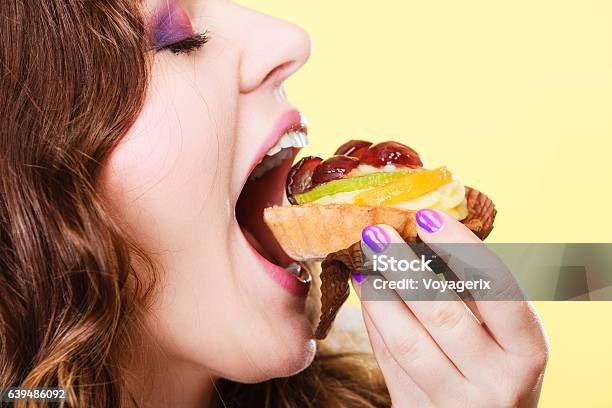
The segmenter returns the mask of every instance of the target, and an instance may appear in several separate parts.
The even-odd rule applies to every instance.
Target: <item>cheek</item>
[[[153,78],[147,103],[133,127],[112,154],[105,168],[103,182],[109,198],[121,219],[135,235],[136,239],[151,249],[172,250],[183,248],[194,239],[194,235],[202,233],[198,229],[202,215],[223,208],[223,198],[228,196],[223,180],[227,180],[230,169],[228,162],[219,160],[220,152],[225,149],[224,142],[233,139],[233,130],[230,126],[222,127],[221,123],[232,124],[227,119],[233,116],[230,102],[217,99],[210,92],[206,93],[206,86],[192,83],[182,75],[175,73]],[[214,112],[206,107],[211,103],[218,109]]]
[[[160,234],[171,240],[173,236],[171,225],[182,230],[187,224],[187,218],[194,213],[195,206],[203,206],[202,193],[212,185],[212,180],[206,175],[210,173],[207,164],[211,163],[211,155],[204,141],[205,136],[199,138],[194,135],[179,131],[176,127],[177,123],[170,121],[152,126],[143,122],[136,125],[134,130],[114,152],[108,164],[105,180],[106,187],[123,221],[127,222],[132,231],[138,231],[151,238]],[[150,230],[154,226],[158,231]],[[184,211],[177,211],[178,207]]]

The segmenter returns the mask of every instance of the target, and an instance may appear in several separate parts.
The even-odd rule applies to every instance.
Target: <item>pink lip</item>
[[[306,125],[303,121],[302,116],[298,110],[292,109],[282,114],[275,123],[264,142],[258,150],[257,154],[250,166],[249,170],[242,181],[241,185],[244,186],[250,174],[264,156],[279,140],[288,131],[294,129],[302,129],[306,130]],[[262,266],[268,275],[283,288],[291,294],[298,297],[306,297],[310,287],[310,283],[304,283],[299,281],[289,272],[285,269],[269,261],[258,252],[245,237],[247,244]],[[298,154],[299,149],[295,148],[293,157]]]
[[[250,174],[264,156],[279,140],[282,136],[284,134],[288,131],[295,128],[306,128],[305,124],[302,123],[302,116],[298,110],[293,109],[288,111],[281,115],[266,138],[265,141],[259,149],[256,156],[251,164],[247,173],[241,183],[243,188]]]

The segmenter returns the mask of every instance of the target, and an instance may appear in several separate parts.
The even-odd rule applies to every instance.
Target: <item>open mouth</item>
[[[282,133],[276,144],[265,153],[249,175],[236,203],[236,218],[244,235],[251,246],[263,257],[269,262],[287,270],[301,282],[306,283],[310,281],[310,277],[304,268],[287,255],[263,220],[263,213],[265,208],[275,205],[283,205],[286,199],[285,186],[288,173],[299,150],[306,145],[308,141],[307,130],[305,124],[294,124]]]

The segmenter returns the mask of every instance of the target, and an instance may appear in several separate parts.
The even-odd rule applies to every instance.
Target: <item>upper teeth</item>
[[[308,137],[306,132],[300,131],[290,131],[283,135],[276,145],[269,150],[252,172],[249,178],[251,180],[257,179],[270,170],[280,165],[285,160],[291,157],[293,153],[290,148],[294,147],[299,148],[305,147],[308,142]]]
[[[255,168],[252,172],[249,178],[251,180],[257,179],[266,173],[270,170],[280,165],[284,160],[289,159],[292,155],[292,151],[289,149],[282,149],[280,152],[273,156],[265,157]]]
[[[300,131],[291,131],[284,134],[277,143],[277,144],[270,149],[265,155],[272,156],[279,152],[281,149],[294,147],[297,148],[301,148],[305,147],[308,143],[308,136],[306,132]]]

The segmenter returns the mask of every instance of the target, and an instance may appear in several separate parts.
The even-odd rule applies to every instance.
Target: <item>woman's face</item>
[[[176,54],[168,48],[156,52],[146,104],[136,123],[111,156],[103,178],[108,199],[135,240],[156,261],[160,277],[153,307],[146,322],[153,341],[162,347],[165,355],[224,377],[244,382],[254,382],[295,373],[311,363],[315,350],[311,327],[305,312],[305,297],[308,287],[280,266],[290,263],[271,238],[261,219],[263,207],[282,201],[285,178],[297,148],[282,152],[276,166],[242,191],[252,170],[287,130],[300,128],[300,115],[287,100],[281,84],[305,63],[310,53],[309,37],[303,30],[289,23],[261,14],[224,0],[195,0],[191,1],[151,0],[145,3],[151,17],[148,24],[159,47],[169,46],[206,29],[210,41],[198,49]]]

